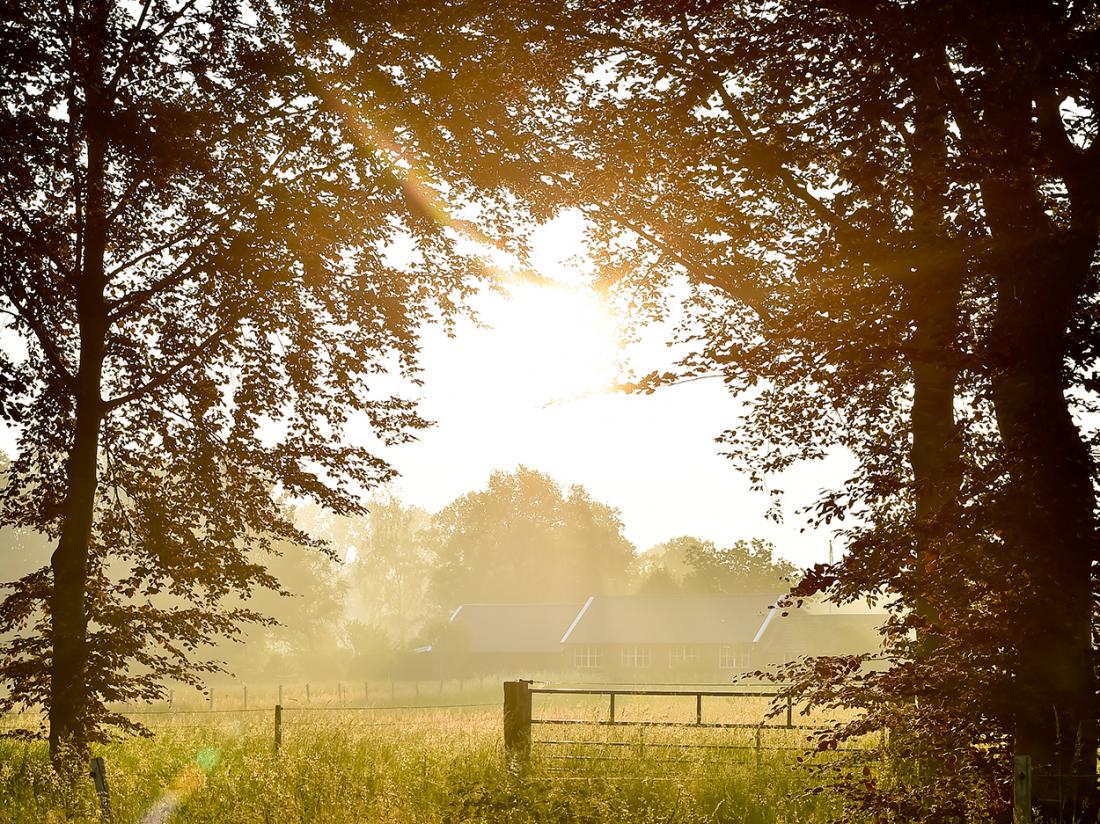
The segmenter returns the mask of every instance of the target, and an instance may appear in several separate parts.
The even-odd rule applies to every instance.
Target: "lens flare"
[[[205,786],[208,774],[214,770],[221,761],[221,752],[215,747],[205,747],[196,754],[194,761],[188,764],[176,775],[171,784],[157,800],[141,820],[140,824],[166,824],[179,807],[196,792]]]

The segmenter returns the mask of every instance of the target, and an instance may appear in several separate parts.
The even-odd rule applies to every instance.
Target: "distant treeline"
[[[427,663],[416,651],[445,637],[450,613],[462,603],[581,601],[593,594],[730,593],[782,589],[795,567],[774,557],[774,546],[756,539],[726,547],[685,535],[640,552],[625,538],[618,510],[593,498],[581,485],[564,489],[542,472],[520,466],[515,472],[494,472],[485,488],[464,494],[435,515],[405,504],[389,492],[374,496],[366,518],[340,518],[313,507],[295,507],[294,520],[301,530],[324,541],[328,551],[282,542],[265,562],[287,594],[258,589],[244,604],[278,621],[270,626],[247,625],[236,642],[226,640],[210,651],[210,657],[226,663],[228,670],[245,679],[412,677],[422,673]],[[37,533],[8,528],[0,532],[6,550],[0,553],[0,580],[9,581],[48,563],[54,542]]]

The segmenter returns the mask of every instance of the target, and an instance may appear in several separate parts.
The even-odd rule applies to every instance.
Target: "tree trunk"
[[[961,445],[954,407],[959,368],[957,342],[960,325],[960,295],[967,263],[951,253],[947,222],[947,108],[935,81],[935,55],[930,51],[912,62],[909,78],[914,97],[914,127],[910,143],[913,174],[913,281],[906,292],[913,326],[909,358],[913,379],[911,467],[914,475],[915,531],[920,561],[918,573],[929,579],[933,578],[952,505],[956,501],[962,482]],[[913,606],[924,619],[935,625],[939,613],[920,595]],[[933,643],[922,638],[921,649],[930,653]]]
[[[107,140],[105,126],[103,59],[109,5],[101,0],[89,6],[86,19],[77,21],[78,39],[73,70],[79,74],[85,101],[82,121],[87,157],[82,255],[76,285],[76,304],[80,341],[73,440],[66,465],[66,490],[59,541],[51,559],[53,586],[50,598],[52,649],[49,715],[49,745],[52,762],[61,769],[73,757],[85,756],[91,720],[88,679],[88,618],[86,606],[89,557],[97,483],[98,446],[104,410],[101,393],[107,323],[105,299],[106,201]]]
[[[1014,623],[1016,647],[1014,733],[1016,753],[1031,756],[1036,767],[1035,792],[1046,815],[1054,820],[1094,808],[1097,739],[1096,688],[1091,632],[1093,611],[1092,566],[1096,556],[1095,496],[1091,479],[1092,459],[1071,416],[1066,399],[1068,329],[1086,285],[1096,246],[1095,218],[1074,221],[1073,228],[1057,227],[1046,212],[1028,162],[1031,110],[1026,94],[990,108],[989,122],[1002,153],[998,175],[983,182],[983,197],[993,235],[997,304],[990,342],[989,363],[997,423],[1007,458],[1009,481],[999,515],[1005,548],[1016,572],[1009,595],[1019,606]]]
[[[998,304],[993,333],[993,395],[998,425],[1008,459],[1010,482],[1000,515],[1006,549],[1015,563],[1017,575],[1013,597],[1018,599],[1015,743],[1017,753],[1030,755],[1036,767],[1036,793],[1048,814],[1064,815],[1092,802],[1097,749],[1096,688],[1091,634],[1093,606],[1091,575],[1096,552],[1091,458],[1067,407],[1064,363],[1067,329],[1077,293],[1072,284],[1083,283],[1090,259],[1067,248],[1063,238],[1055,238],[1034,254],[1002,264],[998,277]]]
[[[87,636],[86,587],[88,575],[88,560],[96,491],[98,447],[103,407],[99,395],[102,351],[97,359],[92,351],[85,358],[82,334],[81,391],[77,404],[74,441],[66,464],[67,486],[60,540],[52,556],[53,586],[50,603],[53,650],[51,673],[49,717],[50,725],[49,741],[51,758],[59,767],[71,756],[83,758],[87,742],[88,724],[87,657]]]

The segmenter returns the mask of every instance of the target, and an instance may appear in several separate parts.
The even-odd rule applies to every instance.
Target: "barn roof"
[[[827,613],[794,609],[786,616],[778,615],[770,622],[762,640],[766,645],[795,649],[801,654],[818,655],[845,655],[876,651],[881,647],[882,637],[878,631],[888,617],[882,612],[847,613],[841,612]]]
[[[580,603],[489,604],[463,604],[452,613],[450,621],[465,636],[470,653],[535,653],[560,651],[560,638],[581,607]]]
[[[752,642],[770,612],[768,608],[776,599],[776,594],[761,594],[735,596],[594,596],[589,599],[561,639],[562,643],[589,644],[657,644],[672,643],[695,644],[726,644]]]

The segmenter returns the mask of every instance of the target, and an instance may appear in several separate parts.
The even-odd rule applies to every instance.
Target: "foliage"
[[[566,494],[550,477],[521,465],[514,473],[493,472],[484,490],[469,493],[451,503],[433,518],[431,540],[436,559],[433,577],[434,599],[443,610],[468,602],[531,602],[580,601],[590,595],[611,593],[625,586],[635,550],[623,535],[618,511],[593,499],[583,487],[573,486]]]
[[[669,594],[676,592],[695,594],[734,594],[752,592],[780,592],[789,586],[796,567],[786,561],[774,558],[775,547],[768,542],[758,539],[736,542],[732,547],[718,548],[713,543],[689,536],[682,536],[653,547],[638,558],[642,576],[638,585],[639,591],[654,594]]]
[[[501,12],[475,4],[464,30],[481,34],[488,67],[508,58],[524,89],[487,81],[459,99],[490,98],[477,109],[506,173],[486,185],[509,214],[580,207],[592,223],[589,239],[603,286],[639,317],[681,320],[675,336],[690,352],[674,367],[643,376],[630,387],[644,393],[685,380],[716,377],[744,399],[748,412],[721,437],[727,452],[761,490],[781,496],[767,479],[802,462],[845,449],[857,458],[853,477],[824,492],[808,516],[816,526],[844,523],[847,554],[838,566],[811,571],[795,596],[822,590],[841,601],[885,592],[896,616],[889,628],[890,677],[852,681],[868,707],[869,724],[895,724],[920,762],[962,764],[984,787],[979,796],[1003,814],[1011,750],[1033,753],[1090,797],[1097,714],[1092,632],[1096,520],[1094,432],[1071,414],[1071,403],[1093,408],[1097,227],[1096,44],[1097,4],[967,2],[582,4],[547,2]],[[968,790],[920,767],[887,794],[852,792],[851,814],[930,820],[966,814]],[[809,663],[798,686],[813,693],[816,663]],[[513,53],[519,41],[530,44],[531,59]],[[866,726],[839,729],[834,744]]]
[[[280,587],[262,560],[281,543],[318,547],[320,542],[297,529],[276,502],[281,494],[307,499],[338,513],[357,512],[359,492],[392,477],[390,466],[345,435],[360,425],[387,443],[399,443],[424,424],[408,401],[379,392],[377,377],[387,371],[415,379],[419,325],[452,314],[468,289],[472,263],[454,249],[455,235],[422,208],[430,190],[424,175],[409,189],[397,147],[374,140],[325,91],[325,75],[342,65],[339,51],[301,51],[285,23],[288,5],[183,4],[134,6],[96,0],[61,13],[51,3],[23,3],[8,9],[2,37],[4,109],[0,113],[0,304],[6,332],[26,344],[27,355],[0,354],[4,416],[19,419],[19,441],[3,493],[3,524],[37,531],[58,542],[51,564],[16,581],[0,608],[0,626],[16,635],[4,645],[0,674],[8,686],[1,708],[46,704],[51,710],[51,745],[102,738],[104,725],[138,726],[106,708],[109,702],[158,698],[166,677],[194,684],[219,665],[195,655],[212,638],[237,634],[239,622],[265,620],[249,605],[227,606],[235,597]],[[386,251],[402,238],[416,253],[397,266]]]
[[[248,598],[236,601],[271,619],[269,623],[243,628],[240,637],[217,644],[210,653],[227,671],[250,680],[278,678],[309,673],[338,673],[338,661],[345,652],[342,635],[348,586],[339,563],[314,547],[281,542],[272,544],[270,553],[262,559],[268,571],[281,584],[278,590],[261,589]],[[300,512],[287,514],[292,521],[312,534],[325,536],[325,532],[309,529]],[[317,526],[316,521],[308,523],[309,528]]]
[[[422,534],[428,525],[429,515],[421,509],[404,505],[392,492],[374,495],[368,506],[369,513],[365,518],[346,519],[339,525],[340,535],[334,539],[355,552],[347,568],[349,595],[348,611],[374,626],[385,628],[397,648],[401,649],[418,632],[421,623],[429,612],[428,591],[431,556]]]

